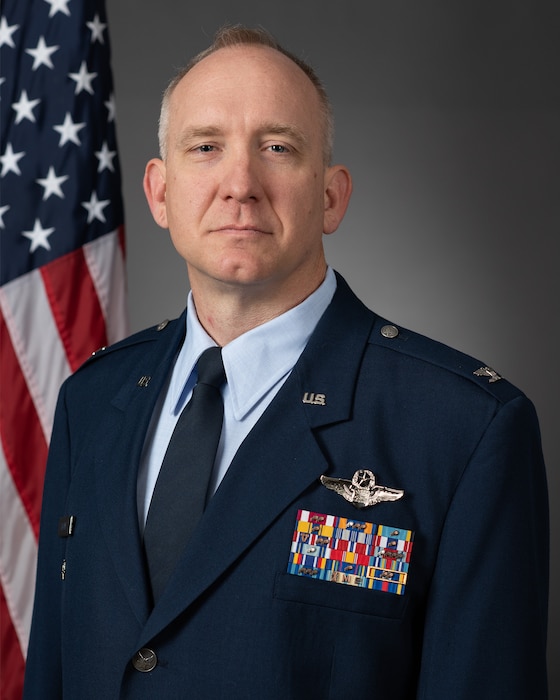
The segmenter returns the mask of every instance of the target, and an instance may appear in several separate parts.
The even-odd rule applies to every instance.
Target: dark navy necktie
[[[225,376],[220,347],[211,347],[202,354],[197,364],[198,377],[191,399],[180,415],[167,449],[154,490],[149,509],[144,534],[144,543],[154,599],[156,603],[204,510],[208,494],[208,489],[221,432],[223,419],[223,405],[220,388],[225,381]]]

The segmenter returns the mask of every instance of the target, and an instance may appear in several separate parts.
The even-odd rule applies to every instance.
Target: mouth
[[[243,226],[235,225],[226,225],[212,230],[215,232],[224,233],[229,233],[233,235],[266,235],[272,233],[268,231],[258,227],[259,226],[247,225]]]

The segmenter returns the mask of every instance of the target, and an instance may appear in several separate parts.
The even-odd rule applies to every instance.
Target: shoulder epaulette
[[[117,351],[157,339],[159,334],[165,329],[173,327],[178,320],[172,321],[166,319],[158,324],[139,331],[117,342],[107,346],[103,346],[94,351],[89,358],[86,359],[79,369],[89,365],[93,361],[98,360]]]
[[[445,344],[404,328],[378,317],[374,325],[370,338],[371,343],[392,349],[459,375],[474,383],[492,395],[501,402],[506,402],[523,394],[518,388],[505,379],[496,371],[484,363]]]

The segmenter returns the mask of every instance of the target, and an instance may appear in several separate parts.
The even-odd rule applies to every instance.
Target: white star
[[[46,177],[46,178],[37,179],[36,182],[40,184],[44,188],[43,201],[47,200],[51,195],[55,195],[63,199],[65,198],[60,185],[67,180],[68,180],[69,176],[57,176],[53,167],[51,166]]]
[[[86,23],[88,28],[92,31],[91,42],[93,43],[97,40],[102,44],[104,43],[103,32],[107,25],[101,22],[98,14],[96,14],[93,21]]]
[[[107,143],[104,141],[101,151],[94,152],[99,161],[98,168],[98,172],[102,172],[106,168],[114,172],[113,159],[117,153],[116,151],[110,151]]]
[[[38,217],[35,221],[34,227],[32,231],[23,231],[22,235],[30,240],[31,240],[30,252],[32,253],[39,247],[45,248],[45,249],[50,251],[50,246],[48,238],[55,230],[54,228],[43,229]]]
[[[91,223],[95,219],[97,219],[105,224],[106,220],[103,213],[103,209],[110,204],[110,200],[105,200],[99,201],[97,197],[97,193],[93,191],[89,202],[81,202],[82,206],[88,211],[88,215],[87,224]]]
[[[13,172],[18,175],[22,175],[18,165],[18,161],[25,156],[25,152],[14,153],[11,143],[8,142],[4,155],[0,157],[0,161],[2,165],[2,170],[0,174],[0,177],[4,177],[8,172]]]
[[[95,94],[91,84],[93,80],[97,75],[97,73],[88,73],[86,62],[82,61],[80,68],[79,73],[70,73],[68,76],[76,82],[75,95],[79,94],[80,92],[84,90],[91,94]]]
[[[15,120],[16,125],[24,119],[28,119],[32,122],[37,121],[32,110],[42,101],[39,99],[29,100],[26,90],[22,90],[19,101],[12,104],[13,109],[18,113]]]
[[[112,123],[115,119],[116,113],[116,107],[115,98],[113,94],[111,94],[110,99],[104,103],[108,111],[108,121]]]
[[[3,216],[10,208],[9,204],[4,206],[0,206],[0,229],[4,229],[5,227]]]
[[[67,111],[63,124],[52,127],[61,134],[59,144],[59,148],[70,141],[80,146],[81,142],[78,136],[78,131],[86,126],[86,123],[74,123],[69,112]]]
[[[0,47],[6,45],[15,48],[15,45],[12,38],[12,34],[19,28],[19,25],[13,25],[9,26],[5,17],[0,18]]]
[[[70,17],[70,12],[67,6],[70,0],[45,0],[51,7],[49,13],[49,17],[54,16],[57,12],[61,12]]]
[[[35,49],[25,49],[26,53],[30,54],[34,59],[32,70],[35,71],[39,66],[44,65],[51,69],[55,68],[51,60],[51,55],[59,49],[59,46],[47,46],[43,36],[39,38],[37,46]]]

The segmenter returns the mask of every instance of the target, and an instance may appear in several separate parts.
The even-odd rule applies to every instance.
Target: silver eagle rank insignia
[[[473,372],[473,375],[480,377],[484,377],[488,378],[490,384],[498,381],[502,379],[500,375],[491,368],[486,366],[480,368]]]
[[[360,509],[372,506],[385,501],[396,501],[403,497],[404,490],[392,488],[376,485],[376,479],[374,473],[367,469],[360,469],[355,472],[351,480],[340,478],[333,478],[322,475],[320,478],[321,483],[327,488],[340,495],[355,506]]]

